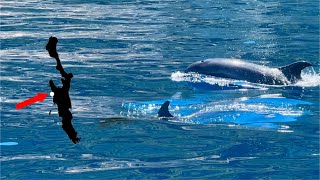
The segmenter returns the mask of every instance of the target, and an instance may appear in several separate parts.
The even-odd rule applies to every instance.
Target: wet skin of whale
[[[239,80],[243,80],[254,83],[274,85],[287,85],[296,83],[297,81],[301,79],[301,72],[305,67],[313,66],[309,63],[304,61],[296,62],[292,64],[283,67],[277,68],[272,68],[261,65],[255,64],[238,59],[232,59],[216,58],[214,59],[209,59],[201,61],[198,61],[188,66],[185,72],[194,72],[207,75],[211,75],[217,77],[234,79]]]

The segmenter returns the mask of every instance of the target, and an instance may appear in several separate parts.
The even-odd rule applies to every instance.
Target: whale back
[[[221,78],[226,78],[231,79],[242,80],[255,83],[266,84],[288,84],[289,82],[279,69],[275,68],[270,68],[265,66],[252,63],[238,59],[233,59],[216,58],[212,59],[209,59],[201,61],[198,61],[188,66],[185,72],[196,72],[201,74],[210,75]]]
[[[299,61],[301,62],[296,62],[289,65],[278,68],[291,83],[295,83],[299,80],[301,80],[301,71],[305,68],[313,65],[305,61]]]
[[[158,116],[161,117],[173,117],[173,115],[171,115],[168,109],[168,107],[170,103],[170,101],[166,101],[165,104],[164,102],[158,112]]]
[[[273,68],[262,65],[252,63],[238,59],[233,59],[215,58],[196,62],[188,66],[185,72],[196,72],[201,74],[210,75],[217,77],[233,79],[242,80],[255,83],[275,85],[286,85],[295,83],[301,79],[301,71],[306,67],[311,66],[311,64],[303,61],[294,63],[280,68]]]

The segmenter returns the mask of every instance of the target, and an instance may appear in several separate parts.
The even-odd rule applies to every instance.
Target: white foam
[[[298,81],[295,85],[294,83],[295,86],[304,87],[315,87],[320,86],[320,73],[316,73],[312,67],[311,68],[307,68],[304,70],[303,70],[301,74],[302,80]]]
[[[172,81],[181,82],[185,81],[186,82],[200,83],[201,82],[207,83],[213,85],[223,86],[238,85],[240,82],[240,86],[246,88],[251,88],[266,89],[266,87],[282,87],[287,85],[263,85],[263,86],[259,84],[247,82],[245,81],[228,79],[211,76],[202,75],[197,73],[186,73],[178,71],[171,74],[171,79]],[[301,75],[302,79],[295,84],[289,86],[308,87],[315,87],[320,86],[320,73],[316,73],[312,67],[309,67],[302,71]],[[277,74],[278,72],[276,71],[273,73]]]
[[[40,159],[45,160],[66,160],[64,157],[63,159],[61,154],[39,155],[33,154],[26,154],[24,155],[7,156],[2,156],[0,159],[0,161],[4,161],[21,160],[42,160]]]
[[[185,73],[178,71],[171,74],[171,80],[179,82],[184,81],[197,83],[195,82],[204,82],[212,85],[227,86],[233,82],[237,82],[229,79],[219,78],[211,76],[207,76],[196,73]]]

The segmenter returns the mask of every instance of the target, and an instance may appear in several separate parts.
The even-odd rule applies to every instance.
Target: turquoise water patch
[[[300,100],[284,98],[282,97],[278,97],[280,98],[258,98],[250,99],[243,102],[248,103],[259,103],[271,105],[279,107],[279,106],[283,106],[288,105],[293,106],[301,104],[302,105],[311,105],[312,103]]]
[[[256,44],[256,41],[252,40],[247,41],[243,42],[245,44]]]
[[[11,146],[18,145],[18,143],[16,142],[2,142],[1,141],[0,146]]]
[[[191,123],[200,124],[212,124],[221,123],[228,124],[228,123],[254,127],[275,128],[279,127],[275,123],[286,123],[294,121],[305,113],[300,106],[303,105],[310,105],[311,103],[304,101],[286,98],[271,94],[264,97],[260,97],[245,99],[244,100],[240,99],[220,100],[213,102],[208,94],[204,95],[195,96],[194,99],[172,99],[169,108],[170,113],[174,115],[178,121]],[[134,117],[157,117],[157,113],[160,107],[166,100],[154,100],[156,101],[134,102],[123,104],[124,111],[122,115]]]

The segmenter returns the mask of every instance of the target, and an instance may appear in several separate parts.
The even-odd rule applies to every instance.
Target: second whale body
[[[275,85],[286,85],[293,84],[300,80],[301,80],[301,72],[305,67],[313,66],[308,62],[304,61],[296,62],[286,66],[278,68],[272,68],[248,62],[243,60],[237,59],[215,58],[196,62],[188,66],[185,72],[194,72],[206,75],[211,75],[217,77],[232,79],[248,81],[249,82],[262,84]]]

